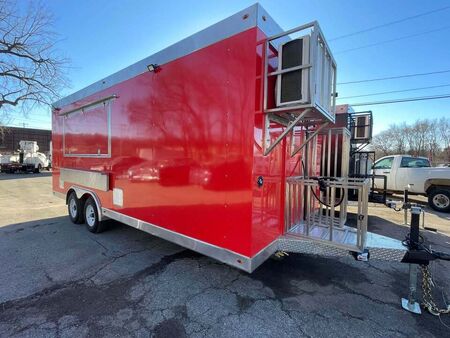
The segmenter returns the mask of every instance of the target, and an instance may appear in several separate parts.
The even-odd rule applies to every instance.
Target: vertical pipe
[[[330,233],[330,241],[333,241],[333,231],[335,215],[335,197],[336,187],[337,186],[333,185],[331,187],[331,195],[330,199],[331,199],[330,203],[331,211]]]
[[[268,83],[267,85],[268,79],[267,80],[268,68],[268,48],[269,44],[267,40],[264,43],[264,54],[263,52],[264,64],[263,83],[263,91],[264,89],[263,95],[264,99],[263,103],[264,105],[263,107],[264,113],[267,109],[267,100],[268,102],[267,95],[267,91]]]
[[[328,143],[327,166],[327,172],[326,176],[329,177],[331,176],[331,172],[330,174],[331,168],[331,140],[332,142],[331,133],[331,129],[329,129],[328,134]]]
[[[297,182],[296,181],[293,185],[293,225],[294,227],[297,223],[298,216],[299,210],[299,191]]]
[[[363,232],[361,219],[362,211],[362,197],[363,193],[362,188],[363,187],[359,186],[357,191],[358,191],[358,208],[357,219],[357,228],[358,240],[356,244],[360,249],[362,245],[362,230]]]
[[[304,160],[304,170],[303,177],[305,178],[309,177],[309,161],[308,144],[303,148],[303,152],[302,161]],[[304,184],[303,187],[303,202],[302,206],[304,211],[308,208],[308,204],[310,202],[306,199],[308,186],[306,185],[308,184]],[[303,134],[303,138],[302,142],[304,143],[307,138],[307,131],[305,130]],[[304,217],[306,217],[307,216],[305,212],[304,213]]]
[[[404,202],[403,200],[404,206],[403,204],[404,210],[404,225],[407,225],[408,212],[409,206],[409,200],[408,187],[405,187],[404,194]]]
[[[286,202],[287,208],[286,213],[286,217],[285,232],[289,231],[289,230],[291,226],[291,197],[290,188],[291,184],[289,181],[286,186]]]
[[[306,236],[309,236],[310,230],[311,220],[310,213],[311,197],[311,191],[310,193],[311,186],[307,183],[305,182],[304,184],[306,188],[306,199],[308,202],[308,207],[306,211],[306,228],[305,230]]]
[[[318,222],[320,226],[322,223],[322,219],[323,207],[321,202],[317,202],[319,203],[319,209]],[[323,199],[322,192],[319,189],[319,196],[322,201]]]
[[[322,137],[322,145],[321,149],[322,153],[321,172],[321,176],[325,176],[325,161],[326,147],[327,137],[326,139],[326,134],[323,134]]]
[[[338,146],[339,134],[336,134],[335,137],[334,157],[334,171],[333,176],[336,177],[338,176],[337,171],[338,153]]]
[[[362,214],[364,218],[363,217],[362,224],[361,239],[362,243],[361,244],[362,250],[364,250],[366,245],[367,230],[368,222],[368,197],[369,191],[368,181],[364,179],[363,186],[363,191],[362,202],[363,200],[362,209]]]
[[[342,202],[339,207],[339,227],[343,227],[344,223],[345,223],[344,214],[344,210],[346,202],[344,199],[345,199],[346,193],[347,188],[346,187],[347,185],[342,184],[340,191],[343,195],[339,197],[342,198]],[[348,184],[347,181],[346,183]]]
[[[317,136],[318,135],[314,136],[311,142],[312,144],[312,159],[311,161],[312,165],[311,166],[314,171],[312,174],[314,175],[312,176],[316,176],[317,160]]]

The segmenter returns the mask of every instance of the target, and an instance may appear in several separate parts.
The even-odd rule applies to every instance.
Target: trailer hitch
[[[406,310],[413,313],[421,314],[420,306],[416,299],[417,283],[417,265],[421,265],[422,277],[422,287],[423,293],[422,306],[428,310],[431,314],[435,315],[446,314],[450,313],[450,306],[441,310],[434,301],[431,289],[434,285],[432,281],[431,273],[428,267],[430,262],[438,259],[445,260],[450,260],[450,254],[436,251],[432,249],[424,244],[424,239],[420,234],[419,224],[422,211],[421,207],[410,205],[411,215],[410,231],[402,243],[409,248],[402,260],[403,263],[409,263],[409,291],[408,298],[402,298],[402,307]]]

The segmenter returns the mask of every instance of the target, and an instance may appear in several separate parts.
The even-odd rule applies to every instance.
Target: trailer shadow
[[[385,326],[397,329],[403,325],[403,321],[424,328],[424,332],[442,336],[444,331],[435,318],[425,315],[418,318],[400,309],[399,298],[407,294],[407,266],[399,263],[357,262],[349,258],[328,258],[306,255],[292,254],[282,259],[270,258],[253,273],[249,274],[112,220],[107,222],[107,230],[101,234],[92,234],[82,225],[72,224],[66,216],[10,225],[0,228],[0,259],[7,274],[0,274],[0,308],[0,322],[7,323],[0,332],[4,336],[30,329],[30,321],[35,320],[50,327],[51,323],[59,323],[65,318],[73,321],[92,335],[102,335],[109,332],[116,335],[127,335],[123,328],[141,318],[139,322],[148,323],[145,330],[155,333],[173,327],[177,333],[184,333],[194,321],[201,321],[210,337],[226,324],[208,322],[224,312],[221,320],[225,321],[238,333],[240,325],[244,328],[260,318],[268,318],[265,322],[258,322],[259,328],[266,327],[269,333],[274,326],[299,336],[296,326],[287,326],[292,319],[301,316],[305,332],[311,336],[319,336],[313,325],[329,325],[339,327],[347,321],[350,332],[363,334],[362,322],[372,328],[384,324],[384,316],[391,318]],[[440,281],[449,277],[448,270],[437,271],[437,281],[444,287],[449,285]],[[371,230],[386,234],[381,223],[374,219],[370,224]],[[69,329],[61,326],[63,332]],[[239,317],[237,324],[232,321]]]
[[[47,177],[52,176],[52,172],[50,171],[45,171],[38,173],[16,173],[12,174],[6,173],[0,173],[0,181],[4,180],[8,180],[27,179],[32,178]]]

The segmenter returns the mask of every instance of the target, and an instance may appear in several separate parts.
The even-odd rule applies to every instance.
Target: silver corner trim
[[[218,260],[229,265],[233,266],[248,272],[252,272],[252,260],[251,258],[221,247],[178,233],[150,223],[146,222],[140,220],[106,208],[102,208],[103,215],[109,218],[113,219],[130,226],[179,245],[186,248],[200,253]]]
[[[252,272],[257,268],[263,263],[278,250],[278,239],[276,239],[257,253],[251,260],[251,268],[250,272]]]
[[[75,185],[80,185],[89,188],[107,192],[109,189],[109,174],[101,172],[84,170],[64,168],[60,168],[60,178],[61,182],[66,182],[71,183]]]
[[[258,3],[254,5],[257,6],[257,27],[260,28],[263,33],[268,37],[284,32],[284,31],[280,26],[269,14],[259,3]]]

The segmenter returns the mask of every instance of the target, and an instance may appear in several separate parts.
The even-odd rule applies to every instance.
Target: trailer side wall
[[[144,73],[53,112],[53,159],[54,165],[53,190],[65,194],[71,186],[71,182],[64,182],[64,186],[60,188],[60,167],[109,173],[109,191],[95,191],[104,207],[124,214],[247,256],[251,255],[253,181],[252,177],[254,137],[257,56],[255,54],[258,28],[252,28],[163,65],[159,72]],[[102,131],[98,136],[92,125],[78,126],[77,131],[69,136],[71,146],[77,143],[85,145],[85,139],[104,145],[104,124],[111,125],[107,135],[111,145],[110,156],[104,154],[103,147],[101,156],[64,156],[64,112],[113,95],[118,96],[110,100],[110,121],[98,121]],[[123,194],[123,202],[120,206],[113,203],[113,189],[120,189]],[[108,119],[107,114],[98,114],[96,118]]]

